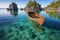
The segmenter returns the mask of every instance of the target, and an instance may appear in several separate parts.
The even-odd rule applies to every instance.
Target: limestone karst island
[[[26,5],[24,9],[27,11],[34,11],[38,12],[42,10],[42,8],[40,4],[35,1],[37,0],[31,1],[33,0],[30,0]]]
[[[13,3],[9,4],[9,8],[6,9],[8,10],[18,10],[17,4],[15,2],[11,2]]]

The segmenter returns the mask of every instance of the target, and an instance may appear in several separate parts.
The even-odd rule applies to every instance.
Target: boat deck
[[[37,13],[35,13],[35,18],[31,18],[30,16],[30,19],[41,25],[43,25],[45,20],[45,17]]]

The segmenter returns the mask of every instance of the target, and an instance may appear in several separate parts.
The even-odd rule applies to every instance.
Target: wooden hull
[[[45,17],[39,14],[34,12],[29,12],[31,13],[28,13],[29,16],[31,20],[32,20],[41,25],[43,25],[45,20]]]

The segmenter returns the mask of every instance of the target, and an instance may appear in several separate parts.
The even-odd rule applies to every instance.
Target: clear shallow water
[[[0,39],[3,40],[60,40],[60,30],[56,30],[59,29],[60,29],[60,19],[57,17],[56,19],[55,17],[50,15],[51,14],[48,14],[45,12],[44,11],[40,12],[40,15],[43,15],[45,17],[45,21],[43,26],[40,25],[31,20],[27,14],[26,13],[26,12],[18,10],[17,12],[15,11],[16,12],[12,11],[8,11],[5,9],[1,9],[0,12]],[[56,28],[55,29],[55,27],[56,27]],[[40,31],[41,30],[43,31]]]

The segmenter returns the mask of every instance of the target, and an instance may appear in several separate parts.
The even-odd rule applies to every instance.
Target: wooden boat
[[[45,20],[45,17],[35,12],[28,12],[28,14],[31,20],[32,20],[41,25],[43,25]]]

